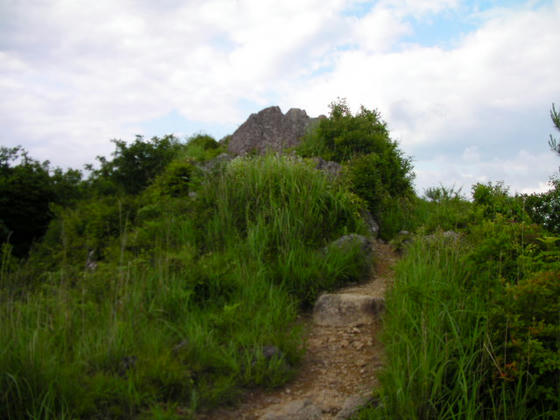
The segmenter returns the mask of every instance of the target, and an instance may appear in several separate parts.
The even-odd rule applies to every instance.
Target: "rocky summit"
[[[233,154],[242,155],[249,153],[256,153],[261,154],[267,151],[280,151],[286,148],[295,146],[306,133],[309,128],[320,119],[318,118],[310,118],[305,111],[297,108],[292,108],[284,115],[278,106],[272,106],[264,109],[257,113],[253,114],[234,132],[229,141],[228,146],[228,151]]]

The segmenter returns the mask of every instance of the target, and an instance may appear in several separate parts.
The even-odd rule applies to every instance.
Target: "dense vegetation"
[[[275,387],[291,379],[304,351],[298,313],[309,308],[319,293],[365,277],[372,260],[356,242],[334,247],[332,241],[350,233],[369,234],[362,216],[368,209],[380,224],[380,235],[403,251],[395,285],[387,300],[384,334],[388,357],[376,406],[361,413],[363,418],[555,418],[559,411],[560,343],[560,181],[556,177],[548,193],[512,196],[503,184],[476,184],[470,201],[451,188],[433,187],[421,198],[414,195],[412,164],[391,138],[378,112],[363,108],[353,115],[344,101],[333,102],[330,112],[291,154],[232,158],[224,153],[224,144],[202,134],[182,142],[172,136],[124,142],[116,139],[112,158],[99,157],[85,180],[77,170],[64,171],[32,160],[22,148],[0,149],[0,230],[2,245],[0,272],[0,411],[7,418],[189,418],[200,409],[231,403],[248,387]],[[340,163],[338,176],[315,169],[319,158]],[[560,122],[553,107],[552,118],[560,131]]]
[[[400,225],[406,217],[404,211],[409,205],[414,196],[412,185],[413,175],[411,162],[399,149],[397,143],[390,138],[385,122],[381,120],[379,112],[362,107],[358,113],[353,116],[344,100],[340,100],[331,104],[331,112],[329,118],[321,120],[317,128],[309,133],[297,149],[299,154],[306,157],[317,157],[344,164],[345,179],[349,189],[362,198],[372,214],[380,223],[380,234],[382,238],[389,239],[397,233]]]
[[[480,419],[558,419],[560,414],[560,225],[558,217],[560,205],[560,180],[557,175],[551,179],[551,190],[541,194],[511,196],[501,183],[475,184],[472,189],[473,201],[468,201],[451,188],[438,187],[426,190],[426,199],[419,201],[411,214],[409,228],[416,231],[416,235],[395,238],[395,244],[402,247],[404,255],[397,268],[395,284],[388,297],[383,337],[387,351],[388,361],[383,373],[376,406],[362,411],[361,419],[448,419],[457,418]],[[553,108],[553,120],[560,131],[560,121]],[[551,136],[550,147],[558,152],[555,141]]]
[[[52,199],[49,227],[41,241],[34,244],[28,258],[18,259],[9,241],[3,245],[0,288],[0,409],[7,418],[94,417],[124,418],[187,415],[199,409],[234,401],[244,388],[259,386],[272,387],[289,380],[302,353],[302,332],[296,321],[297,314],[313,302],[318,293],[367,276],[372,259],[357,242],[335,247],[329,244],[347,233],[367,233],[360,215],[362,202],[341,183],[334,183],[310,163],[296,157],[270,156],[242,158],[217,157],[223,147],[209,136],[196,136],[183,145],[171,137],[146,141],[140,138],[129,145],[118,141],[112,159],[100,158],[100,166],[78,187],[86,191],[82,198],[64,207]]]

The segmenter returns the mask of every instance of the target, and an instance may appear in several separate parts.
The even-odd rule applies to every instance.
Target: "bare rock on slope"
[[[234,132],[229,141],[228,146],[228,151],[233,154],[240,155],[255,152],[261,154],[267,151],[280,151],[286,148],[296,146],[311,126],[319,120],[319,118],[310,118],[304,110],[292,108],[284,115],[278,106],[273,106],[264,109],[255,114],[251,114],[249,118]]]

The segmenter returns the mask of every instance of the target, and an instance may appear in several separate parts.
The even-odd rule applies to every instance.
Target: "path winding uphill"
[[[377,337],[380,326],[379,317],[384,308],[384,295],[393,278],[392,267],[398,258],[389,245],[378,242],[374,246],[376,265],[375,273],[368,282],[339,290],[335,294],[323,295],[318,299],[312,316],[305,320],[309,325],[306,356],[295,379],[281,388],[269,392],[257,391],[249,393],[241,404],[235,409],[222,409],[201,415],[199,419],[279,420],[347,419],[359,408],[368,403],[372,388],[377,385],[377,373],[383,362],[383,348]]]

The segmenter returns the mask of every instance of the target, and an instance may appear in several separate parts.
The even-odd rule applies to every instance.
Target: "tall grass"
[[[366,274],[370,261],[358,247],[325,251],[325,245],[342,234],[364,230],[353,196],[338,186],[330,185],[322,174],[299,161],[284,157],[270,156],[256,159],[241,159],[200,183],[195,197],[163,198],[152,191],[147,193],[135,227],[123,226],[120,238],[103,252],[107,257],[93,271],[83,268],[83,261],[67,261],[56,270],[42,274],[45,281],[22,293],[3,293],[0,311],[0,410],[5,418],[131,418],[181,414],[188,417],[201,408],[234,402],[245,388],[258,386],[275,387],[289,379],[302,355],[301,329],[296,324],[297,311],[321,291]],[[17,268],[2,264],[2,283],[13,289]],[[276,346],[275,356],[265,357],[263,346]],[[80,240],[63,238],[61,244],[76,244]]]
[[[496,341],[499,334],[491,330],[494,309],[491,305],[491,291],[477,285],[489,284],[484,270],[473,270],[473,266],[465,263],[467,254],[471,251],[466,242],[442,235],[419,237],[406,249],[406,254],[396,267],[395,283],[387,298],[382,339],[386,346],[387,362],[380,377],[379,403],[376,407],[361,412],[360,419],[507,419],[554,418],[554,413],[530,402],[534,386],[528,373],[512,378],[498,375],[503,363],[501,352],[507,351],[505,330],[502,342]]]
[[[477,398],[482,381],[477,370],[480,362],[485,356],[480,344],[483,340],[485,329],[483,306],[475,297],[464,293],[462,283],[467,274],[460,263],[460,250],[453,244],[438,244],[427,242],[418,242],[408,249],[407,255],[397,267],[395,285],[387,298],[387,312],[383,336],[388,356],[387,365],[381,379],[383,384],[382,397],[383,405],[374,414],[382,418],[426,419],[433,418],[481,418],[480,405]]]

